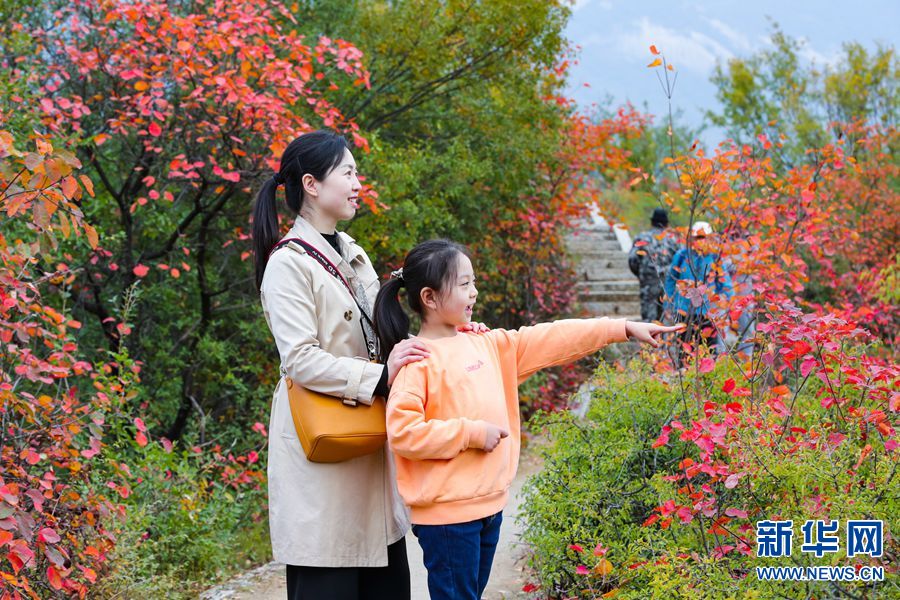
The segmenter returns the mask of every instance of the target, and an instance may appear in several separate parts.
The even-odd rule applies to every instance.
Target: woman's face
[[[345,149],[341,162],[322,180],[312,182],[317,194],[314,202],[320,212],[339,221],[352,219],[358,207],[358,195],[361,188],[355,161],[349,149]]]

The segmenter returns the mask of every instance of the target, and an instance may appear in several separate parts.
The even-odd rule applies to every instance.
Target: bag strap
[[[362,317],[366,319],[374,331],[374,324],[372,320],[359,303],[347,280],[333,263],[316,248],[301,238],[289,238],[282,240],[273,247],[269,254],[269,257],[276,250],[286,245],[291,242],[297,243],[303,247],[309,255],[316,259],[329,273],[342,282],[356,304]],[[368,350],[372,353],[372,345],[361,322],[364,337]]]

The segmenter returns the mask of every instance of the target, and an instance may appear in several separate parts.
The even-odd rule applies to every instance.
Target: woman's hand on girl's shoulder
[[[388,357],[387,363],[388,369],[388,386],[392,385],[395,378],[399,371],[404,365],[427,358],[429,354],[427,347],[422,341],[415,337],[411,337],[396,344]]]
[[[458,327],[458,331],[463,332],[471,332],[479,334],[488,332],[491,329],[482,323],[473,321],[465,324]]]
[[[682,324],[671,326],[658,325],[653,323],[648,323],[632,321],[626,321],[626,334],[629,339],[633,339],[650,345],[655,348],[659,348],[659,341],[655,338],[661,334],[679,331],[683,330],[686,326]]]

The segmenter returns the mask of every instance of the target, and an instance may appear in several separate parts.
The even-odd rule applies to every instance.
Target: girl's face
[[[444,289],[441,293],[436,295],[436,308],[433,308],[435,319],[447,325],[460,326],[470,322],[478,293],[475,284],[475,278],[472,264],[469,258],[463,254],[458,254],[457,275],[456,280],[448,282],[448,288]]]
[[[343,158],[337,167],[332,170],[321,182],[313,179],[306,185],[311,185],[316,193],[314,203],[320,212],[338,221],[347,220],[353,218],[359,206],[358,201],[358,195],[361,188],[355,161],[349,149],[345,149]]]

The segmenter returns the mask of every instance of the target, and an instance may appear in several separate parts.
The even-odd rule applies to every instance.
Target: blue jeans
[[[431,600],[479,600],[488,582],[495,550],[498,542],[502,516],[501,512],[481,519],[462,523],[445,525],[412,525],[412,530],[422,548],[424,561],[428,574],[428,587]]]

